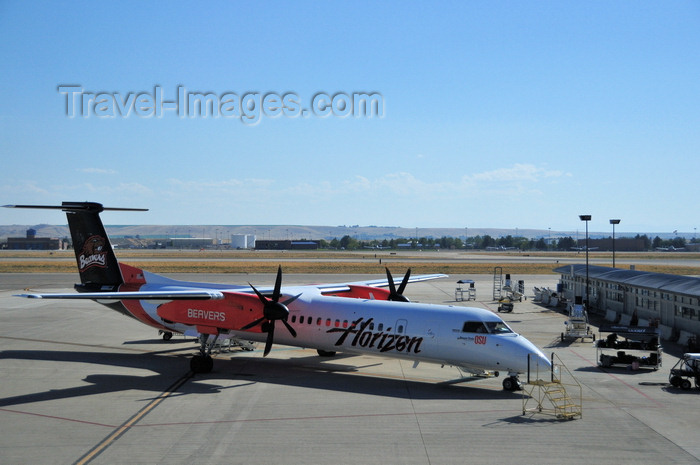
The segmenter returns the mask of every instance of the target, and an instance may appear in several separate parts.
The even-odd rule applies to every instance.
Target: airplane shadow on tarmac
[[[61,389],[53,389],[44,382],[45,391],[25,394],[11,397],[0,398],[0,407],[21,404],[131,390],[140,390],[151,391],[160,394],[182,376],[182,363],[178,358],[146,354],[124,354],[66,351],[16,350],[0,352],[0,359],[10,359],[30,361],[48,361],[58,363],[84,363],[155,371],[159,374],[145,376],[109,374],[90,374],[83,381],[90,384]],[[225,388],[212,384],[195,383],[187,387],[187,393],[198,394],[218,393]],[[31,370],[31,364],[28,362],[26,370]]]
[[[182,349],[173,349],[157,353],[135,354],[75,351],[13,350],[0,352],[0,359],[27,360],[27,370],[32,370],[31,361],[61,363],[79,363],[147,370],[157,373],[152,375],[90,374],[83,379],[84,384],[57,390],[43,382],[44,391],[0,398],[0,407],[131,390],[151,391],[159,395],[184,377],[189,377],[188,381],[180,384],[171,396],[218,394],[226,390],[252,384],[263,383],[405,399],[449,399],[468,400],[512,398],[521,396],[516,392],[508,392],[485,387],[449,384],[436,382],[387,377],[380,375],[358,373],[365,367],[331,362],[327,359],[314,356],[280,360],[272,358],[263,359],[258,356],[234,355],[229,358],[215,356],[214,369],[211,373],[194,375],[184,369],[189,367],[189,354],[166,355]],[[229,386],[231,380],[240,380],[240,384]],[[343,354],[337,354],[335,360],[344,358]],[[216,380],[228,380],[225,386]]]
[[[235,356],[228,360],[215,359],[215,371],[204,375],[197,374],[195,378],[210,381],[217,378],[228,379],[242,378],[259,382],[298,387],[404,399],[451,399],[460,400],[495,399],[520,397],[521,394],[472,385],[426,380],[426,381],[393,377],[387,375],[363,373],[362,369],[382,364],[382,359],[376,359],[377,363],[366,366],[336,363],[340,357],[352,358],[352,355],[339,354],[331,359],[314,356],[285,359],[263,359],[251,356]]]

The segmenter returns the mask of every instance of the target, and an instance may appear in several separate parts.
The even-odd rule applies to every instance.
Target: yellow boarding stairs
[[[522,409],[523,414],[532,413],[550,414],[559,419],[569,419],[582,418],[582,387],[558,357],[552,352],[552,368],[537,365],[533,367],[528,359],[529,367],[527,381],[523,386],[524,391]]]

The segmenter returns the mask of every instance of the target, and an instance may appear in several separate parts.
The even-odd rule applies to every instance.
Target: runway
[[[448,383],[461,376],[457,369],[368,356],[317,357],[315,350],[278,346],[263,360],[262,350],[217,353],[212,374],[190,374],[188,358],[198,346],[180,337],[164,343],[154,330],[93,302],[28,300],[11,296],[25,288],[46,291],[70,289],[78,274],[0,274],[0,424],[0,463],[54,464],[58,463],[289,464],[329,463],[390,464],[532,463],[699,463],[700,453],[697,435],[700,424],[695,408],[700,392],[676,390],[667,386],[668,371],[680,355],[680,348],[665,344],[663,366],[659,371],[597,368],[595,347],[589,342],[560,342],[566,316],[528,301],[517,302],[513,313],[501,315],[510,325],[548,353],[555,352],[583,385],[583,419],[562,421],[547,415],[522,415],[522,394],[502,391],[500,378],[461,383]],[[421,302],[484,307],[495,312],[497,304],[491,301],[491,276],[476,275],[477,302],[454,302],[455,281],[463,276],[409,285],[405,295]],[[274,275],[170,275],[179,279],[271,285]],[[364,275],[285,275],[285,284],[366,280]],[[555,286],[558,275],[513,276],[514,280],[524,279],[529,296],[533,286]]]

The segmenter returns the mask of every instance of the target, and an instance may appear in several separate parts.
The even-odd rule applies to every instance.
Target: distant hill
[[[453,237],[464,237],[466,232],[470,236],[483,235],[487,234],[496,237],[515,235],[515,230],[487,228],[419,228],[364,226],[315,226],[293,225],[106,225],[107,232],[111,237],[138,236],[145,238],[189,237],[226,238],[234,234],[254,234],[259,239],[328,239],[339,238],[348,235],[360,240],[408,238],[423,237],[439,238],[444,236]],[[0,238],[25,236],[27,229],[35,229],[38,237],[66,237],[70,234],[67,225],[54,225],[41,224],[37,225],[20,225],[0,226]],[[517,231],[518,235],[530,238],[546,237],[550,232],[546,230],[529,230],[523,229]],[[559,237],[558,233],[552,232],[552,237]]]
[[[577,231],[555,231],[531,229],[466,228],[412,228],[377,226],[315,226],[293,225],[106,225],[107,233],[114,238],[134,237],[138,236],[143,239],[182,237],[207,238],[226,240],[233,234],[253,234],[259,239],[298,240],[305,239],[309,240],[341,238],[347,235],[359,240],[375,240],[423,237],[431,238],[450,237],[464,238],[467,233],[469,237],[489,235],[495,238],[504,237],[508,235],[525,237],[529,239],[571,237],[576,238]],[[68,225],[57,225],[39,224],[37,225],[0,225],[0,241],[5,242],[7,237],[24,237],[28,229],[35,229],[38,237],[64,238],[69,236]],[[670,233],[645,233],[652,238],[658,236],[664,239],[671,239],[677,235]],[[589,238],[610,237],[610,232],[589,232]],[[634,236],[634,233],[618,234],[627,237]],[[579,238],[583,238],[583,231],[578,231]]]

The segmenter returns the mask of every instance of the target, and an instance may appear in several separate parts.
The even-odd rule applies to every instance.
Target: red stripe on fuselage
[[[126,292],[130,292],[139,291],[142,285],[146,284],[146,281],[143,270],[123,263],[119,263],[120,269],[124,283],[119,287],[119,291]],[[136,300],[122,300],[121,303],[126,310],[135,318],[145,324],[160,329],[168,330],[170,329],[153,319],[143,308],[140,301]]]
[[[139,284],[145,284],[146,282],[143,270],[132,266],[121,263],[119,265],[123,280],[126,285]]]
[[[141,305],[140,301],[136,300],[122,300],[121,303],[133,317],[145,324],[160,329],[168,330],[170,329],[155,320],[145,311]]]
[[[158,308],[157,313],[163,320],[201,327],[216,328],[228,330],[237,330],[263,316],[263,306],[258,297],[254,295],[235,292],[224,292],[224,300],[213,300],[195,301],[181,300],[165,303]],[[246,331],[255,332],[261,332],[260,324]]]
[[[384,300],[388,300],[390,295],[390,291],[386,289],[362,285],[355,285],[349,284],[349,291],[342,291],[325,295],[333,295],[338,297],[342,297],[364,299]]]

